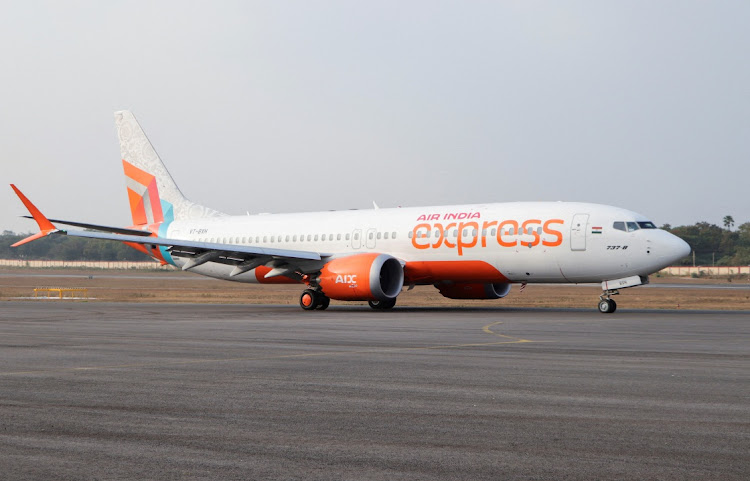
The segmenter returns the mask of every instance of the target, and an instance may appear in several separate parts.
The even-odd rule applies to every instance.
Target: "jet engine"
[[[511,290],[511,283],[490,283],[486,284],[476,283],[457,283],[449,284],[445,284],[435,284],[439,291],[443,296],[452,299],[497,299],[505,297]]]
[[[331,299],[351,301],[357,300],[378,301],[388,301],[396,298],[401,291],[404,281],[404,274],[402,264],[395,258],[385,254],[367,253],[338,258],[330,261],[322,268],[318,283],[324,294]]]

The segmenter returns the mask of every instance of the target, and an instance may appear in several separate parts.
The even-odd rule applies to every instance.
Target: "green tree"
[[[723,218],[723,222],[724,226],[727,230],[731,230],[731,229],[734,225],[734,220],[732,216],[731,215],[727,215]]]

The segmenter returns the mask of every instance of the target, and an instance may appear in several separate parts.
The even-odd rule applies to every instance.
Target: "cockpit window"
[[[648,221],[644,222],[638,222],[637,224],[643,229],[655,229],[657,228],[652,222]]]
[[[627,222],[627,228],[628,232],[630,232],[638,230],[639,228],[638,224],[635,222]]]
[[[619,221],[617,221],[613,223],[613,228],[617,230],[625,231],[626,232],[625,222]]]

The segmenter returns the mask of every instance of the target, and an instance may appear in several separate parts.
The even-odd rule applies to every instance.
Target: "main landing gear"
[[[390,309],[394,307],[396,303],[396,298],[383,301],[368,301],[369,306],[373,309],[378,310],[385,310]]]
[[[331,300],[321,292],[311,289],[307,289],[301,294],[300,301],[300,306],[305,310],[324,310],[328,308]]]
[[[600,297],[600,301],[598,305],[599,312],[606,314],[613,313],[617,310],[617,305],[615,301],[610,297],[613,295],[618,295],[619,291],[615,289],[613,290],[605,290],[603,294]]]

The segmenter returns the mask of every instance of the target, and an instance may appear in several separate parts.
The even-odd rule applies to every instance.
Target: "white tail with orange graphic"
[[[134,225],[150,225],[167,221],[222,216],[222,213],[190,201],[182,194],[132,113],[128,111],[119,111],[114,113],[125,174],[129,201]]]

